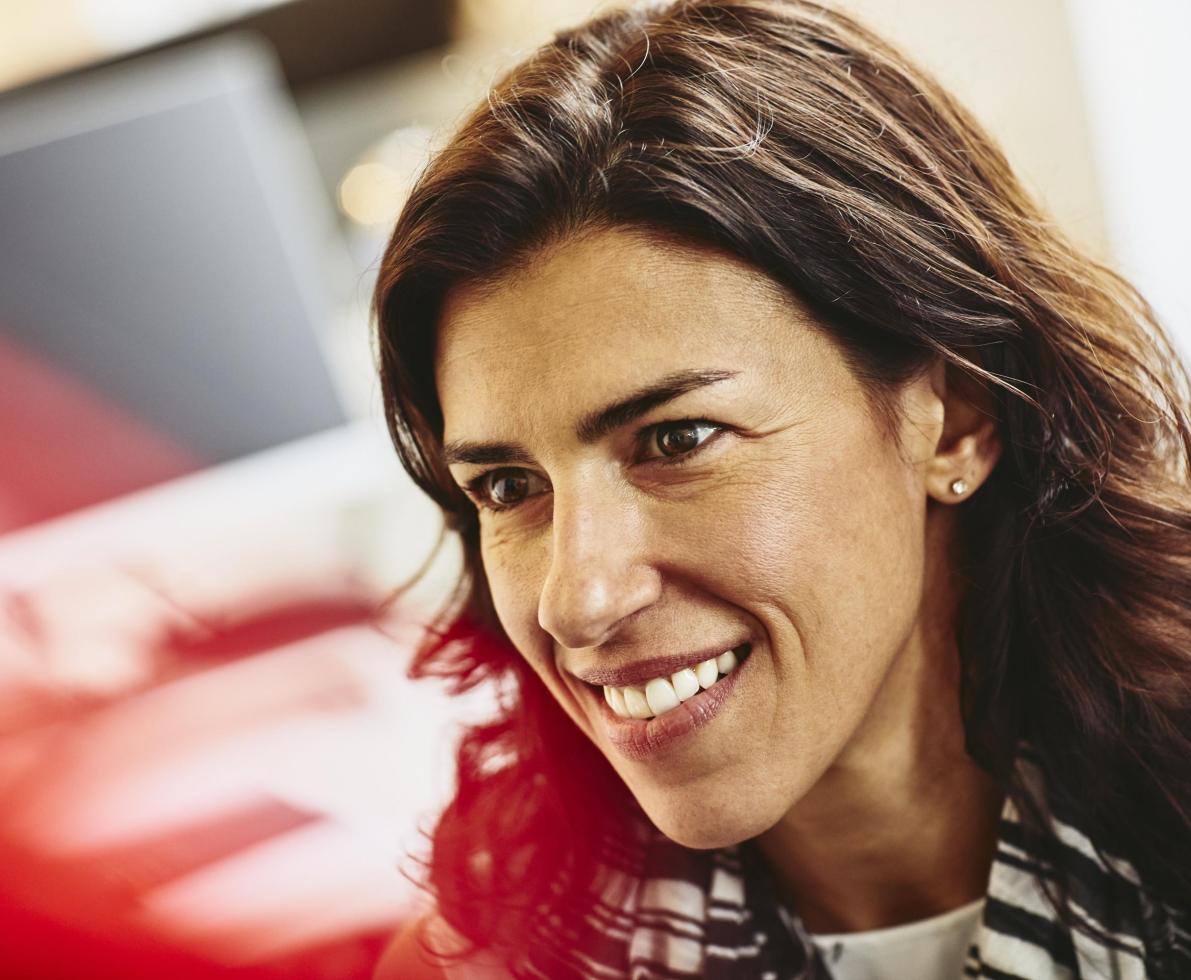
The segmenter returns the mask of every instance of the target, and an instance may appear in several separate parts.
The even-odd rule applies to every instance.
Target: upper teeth
[[[727,675],[737,666],[738,660],[735,650],[729,650],[717,657],[708,659],[692,667],[685,668],[668,676],[657,677],[639,686],[616,687],[605,685],[603,689],[605,698],[613,711],[620,717],[647,719],[671,710],[686,700],[715,683],[721,675]]]

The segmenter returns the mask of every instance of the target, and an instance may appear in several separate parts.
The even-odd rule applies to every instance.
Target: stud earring
[[[950,485],[951,491],[957,495],[963,495],[968,489],[968,485],[963,478],[956,478]]]

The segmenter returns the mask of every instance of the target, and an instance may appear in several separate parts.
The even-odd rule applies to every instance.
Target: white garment
[[[859,932],[831,934],[811,934],[810,938],[821,953],[835,980],[952,980],[961,974],[968,949],[978,927],[985,900],[981,898],[968,904],[933,917],[893,927]]]

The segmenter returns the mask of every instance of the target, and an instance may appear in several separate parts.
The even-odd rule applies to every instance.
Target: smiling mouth
[[[746,659],[751,651],[751,643],[744,643],[717,656],[665,676],[656,677],[640,685],[618,686],[602,685],[603,696],[613,714],[622,719],[648,720],[668,713],[713,687],[730,674]]]

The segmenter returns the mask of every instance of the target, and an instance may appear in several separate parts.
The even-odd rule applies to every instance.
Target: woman
[[[600,977],[1191,977],[1191,669],[1191,425],[1187,376],[1144,301],[1120,278],[1075,251],[1029,201],[986,136],[936,84],[848,17],[805,0],[685,0],[611,13],[561,36],[511,71],[427,168],[403,210],[382,264],[375,301],[386,412],[401,460],[461,539],[466,570],[451,608],[415,662],[414,673],[500,687],[502,713],[461,743],[457,792],[434,831],[429,873],[436,913],[395,943],[380,975]]]

